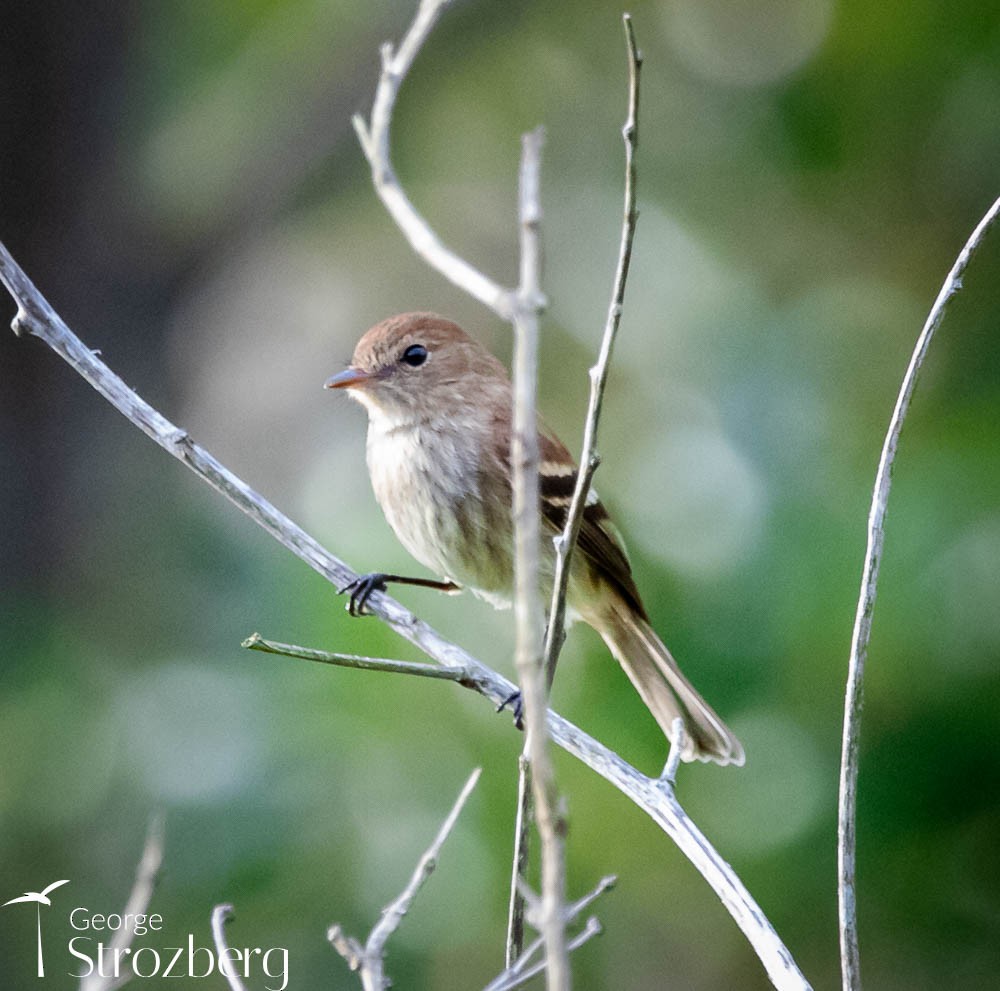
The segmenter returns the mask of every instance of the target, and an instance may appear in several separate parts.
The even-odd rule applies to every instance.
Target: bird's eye
[[[412,367],[417,367],[423,364],[426,360],[428,356],[428,351],[423,345],[415,344],[408,347],[404,352],[401,360]]]

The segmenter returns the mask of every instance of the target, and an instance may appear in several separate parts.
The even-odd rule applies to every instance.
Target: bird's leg
[[[518,690],[511,694],[500,703],[496,710],[499,713],[510,707],[514,717],[514,724],[516,728],[523,731],[524,727],[523,718],[523,706],[522,693]]]
[[[368,600],[375,591],[385,592],[389,583],[404,584],[430,588],[450,594],[459,591],[461,587],[452,582],[403,576],[377,572],[359,576],[346,585],[337,590],[338,594],[348,593],[349,597],[346,608],[350,615],[355,617],[368,614],[367,605]]]
[[[520,730],[524,730],[523,717],[523,703],[521,691],[516,691],[503,700],[496,711],[501,712],[508,708],[512,711],[516,728]],[[556,666],[553,664],[547,667],[547,689],[551,691]],[[548,626],[547,624],[543,642],[548,644]],[[565,641],[565,631],[563,631],[561,640]],[[558,658],[558,652],[554,652],[553,658]]]

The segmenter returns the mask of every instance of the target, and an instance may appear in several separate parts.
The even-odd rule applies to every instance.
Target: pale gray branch
[[[867,546],[853,632],[845,700],[838,816],[838,886],[842,979],[843,991],[857,991],[861,987],[856,908],[855,865],[856,837],[856,802],[864,670],[870,636],[884,536],[884,525],[893,464],[903,423],[914,391],[917,377],[934,335],[944,316],[949,302],[961,287],[963,275],[973,255],[1000,212],[999,198],[980,221],[965,244],[943,284],[919,335],[897,397],[883,445],[877,470],[867,528]]]
[[[584,431],[582,450],[575,486],[563,531],[555,540],[556,566],[545,646],[545,663],[550,685],[565,635],[565,611],[571,559],[577,540],[593,477],[600,462],[596,447],[598,427],[614,344],[619,328],[638,215],[636,208],[636,177],[635,154],[638,142],[638,110],[641,57],[637,49],[630,15],[623,14],[628,61],[629,78],[627,118],[622,130],[626,165],[623,215],[618,258],[611,297],[597,363],[590,370],[591,389]]]
[[[524,945],[525,901],[520,890],[520,883],[527,871],[530,827],[532,819],[531,799],[530,762],[522,751],[518,764],[518,784],[514,847],[508,915],[507,937],[505,951],[505,966],[509,968],[522,953]]]
[[[117,959],[123,950],[131,946],[135,938],[135,919],[137,915],[146,915],[158,880],[163,861],[165,818],[162,812],[157,812],[150,818],[143,850],[137,868],[134,883],[122,914],[126,924],[116,931],[106,951],[113,959]],[[130,981],[134,974],[130,968],[124,968],[116,978],[111,974],[100,974],[97,969],[80,979],[79,991],[116,991]]]
[[[256,632],[241,643],[244,648],[261,652],[304,659],[336,666],[401,674],[407,674],[435,679],[448,680],[475,687],[475,678],[463,668],[447,668],[440,665],[355,655],[322,650],[267,640]]]
[[[246,986],[233,967],[229,959],[229,948],[225,933],[225,926],[233,917],[233,904],[217,904],[213,909],[211,915],[211,928],[220,972],[225,977],[231,991],[247,991]]]
[[[454,284],[485,305],[504,320],[512,319],[515,307],[514,294],[489,278],[445,246],[427,222],[414,207],[397,179],[391,162],[390,129],[393,111],[400,87],[420,49],[442,13],[455,0],[421,0],[414,20],[396,52],[388,42],[382,48],[382,69],[368,125],[359,114],[352,119],[360,144],[371,167],[374,187],[378,196],[417,254]]]
[[[517,306],[514,314],[513,407],[511,456],[513,493],[516,649],[515,661],[523,706],[526,736],[524,752],[529,764],[535,821],[540,840],[541,894],[537,927],[545,943],[547,987],[552,991],[570,991],[571,981],[564,918],[565,894],[564,829],[549,746],[546,719],[548,694],[544,663],[544,611],[540,594],[540,532],[538,458],[537,373],[539,318],[545,300],[541,292],[540,193],[540,166],[544,132],[539,128],[523,136],[519,187],[520,247],[521,272]]]
[[[45,342],[135,425],[186,465],[336,587],[342,587],[358,576],[296,525],[132,391],[105,364],[70,331],[0,243],[0,277],[19,307],[14,323],[16,333],[34,335]],[[662,792],[657,783],[571,723],[549,709],[548,726],[551,739],[619,789],[660,826],[703,875],[746,936],[777,988],[800,989],[808,986],[777,934],[738,877],[706,840],[673,797]],[[480,692],[498,706],[510,698],[516,687],[456,644],[448,641],[385,593],[375,592],[366,605],[373,614],[442,665],[469,673]]]
[[[508,991],[519,986],[547,968],[547,958],[535,959],[545,945],[544,939],[540,937],[531,942],[514,960],[507,962],[505,970],[486,986],[485,991]],[[564,923],[569,925],[602,894],[611,888],[617,880],[613,875],[602,878],[591,892],[567,906],[564,911]],[[591,938],[601,932],[601,925],[595,917],[589,917],[580,932],[566,941],[567,954],[581,946]],[[534,905],[537,909],[537,899],[532,899]]]
[[[386,942],[399,926],[418,892],[435,868],[441,850],[482,772],[477,767],[468,778],[452,808],[430,846],[421,857],[408,883],[399,896],[383,909],[378,921],[372,929],[364,946],[344,933],[338,924],[328,929],[328,939],[336,950],[348,963],[351,969],[360,973],[364,991],[383,991],[391,985],[384,972],[384,959]]]
[[[676,781],[676,776],[680,763],[682,754],[686,740],[683,718],[677,716],[672,723],[671,741],[667,760],[660,777],[661,782],[665,787],[674,788]]]

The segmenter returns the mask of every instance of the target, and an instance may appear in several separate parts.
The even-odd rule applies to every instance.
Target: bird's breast
[[[382,426],[372,421],[368,431],[367,458],[374,493],[387,520],[402,544],[417,560],[436,573],[494,597],[508,594],[512,584],[510,494],[505,485],[490,484],[479,440],[444,423]]]

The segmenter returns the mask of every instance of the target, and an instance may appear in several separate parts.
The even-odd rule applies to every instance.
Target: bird
[[[412,312],[389,317],[374,325],[359,339],[348,367],[325,380],[325,388],[343,390],[366,409],[368,420],[366,459],[374,495],[395,535],[416,560],[443,578],[438,581],[375,572],[349,584],[349,611],[357,616],[374,590],[384,591],[388,582],[405,582],[453,592],[464,587],[500,608],[511,604],[513,584],[513,539],[511,450],[513,390],[504,364],[456,323],[431,312]],[[741,765],[746,760],[742,744],[691,684],[653,628],[639,593],[621,536],[595,492],[589,492],[570,569],[567,597],[567,621],[581,619],[599,633],[668,739],[673,740],[675,718],[683,719],[682,759]],[[554,537],[564,525],[576,482],[577,466],[566,447],[540,420],[538,430],[541,525],[540,571],[543,593],[552,587],[555,560]]]

